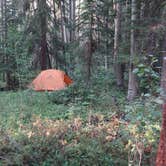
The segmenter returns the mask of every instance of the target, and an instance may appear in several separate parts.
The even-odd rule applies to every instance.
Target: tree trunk
[[[89,85],[91,75],[92,61],[93,48],[92,48],[94,43],[93,42],[93,33],[92,35],[93,31],[93,13],[91,13],[90,22],[90,29],[89,44],[88,58],[87,61],[87,85]]]
[[[77,21],[76,25],[77,23],[77,31],[76,38],[79,39],[80,33],[80,26],[81,18],[80,20],[81,15],[80,17],[81,13],[81,0],[75,1],[79,4],[77,4],[78,7],[77,18],[78,16]]]
[[[2,54],[3,58],[1,59],[3,59],[3,63],[5,63],[5,55],[3,55],[4,51],[4,0],[1,0],[1,37],[0,41],[1,39],[1,44]],[[3,81],[5,81],[5,73],[4,72],[2,73]]]
[[[7,50],[6,52],[7,46],[7,39],[8,31],[7,16],[7,2],[8,1],[4,0],[4,44],[5,42],[4,47],[4,51],[5,63],[7,67],[9,64],[9,56],[7,54]],[[11,72],[9,67],[6,71],[6,83],[7,89],[10,89],[8,90],[12,89],[11,84],[12,83],[11,80]]]
[[[1,0],[1,39],[0,37],[1,41],[1,47],[3,50],[3,44],[4,34],[3,36],[4,32],[3,34],[4,24],[4,0]]]
[[[47,40],[46,36],[47,30],[47,15],[46,17],[47,7],[46,0],[40,0],[39,3],[39,9],[40,19],[41,35],[41,39],[40,48],[41,46],[40,50],[41,48],[40,53],[40,62],[41,70],[43,70],[47,69],[47,58],[48,60],[47,51]]]
[[[65,1],[63,0],[61,1],[60,2],[60,6],[61,20],[61,27],[62,39],[64,43],[68,43],[68,39],[66,27],[66,17],[65,12],[66,14],[65,9]]]
[[[66,69],[66,56],[65,58],[66,50],[66,43],[68,43],[68,39],[66,27],[66,17],[65,12],[66,14],[65,9],[65,1],[63,0],[61,1],[60,2],[60,8],[61,22],[61,30],[63,45],[63,49],[62,47],[63,51],[63,54],[64,58],[65,70],[64,68],[65,72],[67,72]]]
[[[162,118],[162,124],[160,134],[160,140],[159,142],[157,155],[156,162],[156,166],[166,166],[166,52],[165,48],[166,40],[166,34],[165,37],[163,45],[163,54],[164,54],[162,70],[161,83],[162,92],[162,96],[164,103],[162,107],[163,111]]]
[[[136,0],[132,0],[131,9],[131,27],[130,42],[131,46],[130,44],[130,57],[129,72],[129,76],[128,89],[128,93],[127,98],[130,102],[131,101],[136,97],[138,89],[136,78],[135,74],[133,73],[134,65],[134,60],[136,55],[135,44],[136,44],[135,37],[135,32],[134,28],[136,19]]]
[[[69,17],[70,21],[69,19],[70,25],[70,37],[69,35],[70,42],[74,41],[75,39],[75,2],[76,4],[75,0],[69,0],[69,9],[70,7],[69,13]]]
[[[109,7],[107,7],[107,9],[106,13],[107,13],[104,19],[105,21],[106,36],[106,38],[105,42],[106,48],[104,60],[104,65],[106,72],[108,69],[108,62],[109,48],[109,35],[108,31],[109,27]],[[99,40],[98,43],[100,43],[100,37],[102,36],[99,36]],[[101,34],[102,33],[98,34],[101,35]],[[99,22],[98,24],[100,24]]]
[[[118,87],[123,87],[124,85],[124,76],[123,76],[124,74],[123,65],[120,61],[119,54],[118,56],[119,52],[120,42],[121,24],[121,2],[118,2],[114,0],[114,5],[115,15],[116,15],[114,19],[115,28],[114,39],[114,71],[116,78],[116,83]]]

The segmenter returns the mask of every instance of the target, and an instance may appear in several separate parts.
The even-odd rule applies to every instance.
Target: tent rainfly
[[[50,91],[61,90],[73,83],[73,82],[70,77],[67,76],[64,71],[52,69],[48,69],[43,71],[34,79],[30,85],[31,88],[36,91]]]

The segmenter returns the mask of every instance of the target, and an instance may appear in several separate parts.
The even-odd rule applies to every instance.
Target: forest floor
[[[143,166],[154,165],[156,152],[159,136],[161,112],[156,110],[158,106],[153,99],[148,99],[148,102],[136,101],[131,105],[125,104],[124,94],[119,94],[123,97],[117,101],[106,92],[98,97],[91,95],[91,101],[71,102],[63,104],[57,104],[54,102],[52,94],[48,92],[35,92],[28,90],[23,91],[13,92],[0,92],[0,165],[40,165],[44,166],[55,165],[71,166],[82,165],[99,165],[128,166],[126,165],[136,166],[141,162]],[[98,102],[91,102],[94,97],[99,99]]]

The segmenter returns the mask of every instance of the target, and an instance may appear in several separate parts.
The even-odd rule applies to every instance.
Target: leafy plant
[[[145,94],[148,93],[155,94],[157,94],[155,93],[159,91],[157,90],[159,86],[160,78],[160,74],[156,71],[155,70],[155,66],[154,68],[155,63],[159,62],[158,61],[156,57],[152,55],[151,54],[148,58],[150,59],[145,58],[145,59],[144,63],[142,63],[138,64],[136,68],[135,68],[133,72],[136,74],[139,79],[139,81],[140,91]]]

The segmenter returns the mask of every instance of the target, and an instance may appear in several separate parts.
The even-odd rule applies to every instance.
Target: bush
[[[146,57],[144,63],[142,63],[138,64],[136,68],[135,68],[133,72],[136,74],[139,79],[139,81],[140,91],[145,94],[148,93],[150,93],[156,95],[157,91],[158,92],[160,80],[160,75],[154,67],[156,62],[158,62],[157,58],[152,55],[148,56],[149,60],[147,63],[147,59]]]
[[[65,89],[57,91],[52,92],[48,92],[48,99],[52,102],[57,104],[61,104],[76,103],[81,104],[85,105],[83,104],[88,104],[93,101],[95,101],[96,96],[95,95],[93,90],[90,90],[86,88],[80,87],[82,88],[78,88],[78,85],[74,84],[76,85],[73,85]]]

